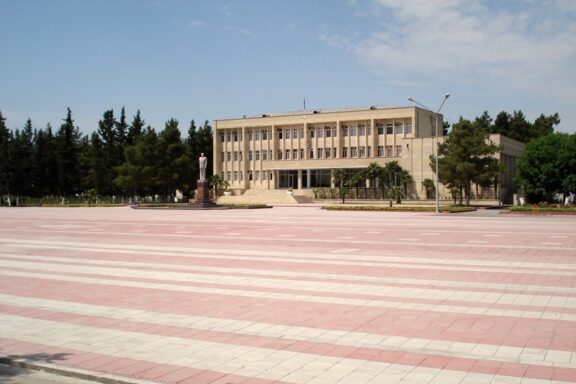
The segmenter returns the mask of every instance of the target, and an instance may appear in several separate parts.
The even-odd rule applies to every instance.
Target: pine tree
[[[5,119],[0,110],[0,197],[9,194],[9,188],[8,184],[9,176],[9,147],[11,139],[11,132],[7,128],[5,124]]]
[[[98,124],[98,133],[100,137],[98,153],[99,159],[94,159],[88,162],[91,166],[98,167],[98,169],[90,169],[89,174],[97,178],[98,185],[97,190],[98,194],[105,195],[113,195],[117,191],[113,181],[116,176],[114,168],[122,164],[123,162],[119,155],[120,150],[119,135],[117,128],[118,123],[115,119],[113,110],[108,110],[104,112],[103,117]],[[91,156],[96,154],[91,152]],[[96,183],[96,178],[92,180]]]
[[[185,190],[187,191],[190,187],[192,180],[191,170],[192,166],[191,161],[186,152],[186,147],[182,141],[180,132],[178,128],[178,121],[175,119],[169,119],[165,125],[165,129],[159,134],[160,144],[160,156],[159,179],[162,184],[162,188],[165,195],[171,195],[175,193],[176,189]]]
[[[126,122],[125,108],[122,106],[120,118],[115,124],[116,132],[116,154],[115,165],[118,165],[124,162],[124,158],[123,149],[127,142],[128,125]]]
[[[42,197],[57,194],[58,187],[57,184],[58,177],[57,166],[57,157],[55,143],[55,139],[53,134],[51,125],[48,123],[45,130],[40,130],[36,133],[34,143],[34,171],[35,175],[34,177],[36,188],[36,195]]]
[[[80,134],[77,128],[74,127],[74,122],[70,108],[67,108],[67,115],[56,135],[57,165],[58,171],[58,191],[61,196],[69,196],[74,194],[80,192],[79,156],[79,150],[78,146],[80,138]]]
[[[126,141],[128,145],[133,145],[136,141],[136,140],[142,133],[144,129],[145,125],[145,120],[141,118],[139,109],[136,114],[133,118],[132,122],[128,129]]]
[[[462,204],[463,191],[466,197],[466,204],[469,205],[471,196],[471,182],[487,172],[487,168],[493,165],[496,160],[494,156],[498,147],[489,141],[489,134],[481,124],[475,124],[461,117],[458,123],[454,124],[450,133],[444,142],[439,145],[439,180],[453,190],[460,191],[460,204]],[[433,155],[430,158],[430,166],[435,173],[435,159]]]
[[[34,157],[33,134],[32,122],[29,118],[21,131],[16,130],[11,144],[9,147],[9,188],[12,194],[19,196],[34,196]]]

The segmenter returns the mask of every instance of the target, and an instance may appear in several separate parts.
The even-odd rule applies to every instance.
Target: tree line
[[[178,120],[171,118],[165,124],[164,129],[158,132],[144,121],[139,110],[129,124],[123,107],[118,118],[111,109],[104,112],[96,131],[89,135],[83,135],[75,124],[70,108],[59,128],[55,131],[49,123],[42,129],[34,128],[31,119],[27,120],[23,128],[11,130],[6,127],[4,115],[0,112],[0,195],[6,200],[22,197],[69,197],[81,195],[94,197],[103,196],[131,197],[136,196],[173,196],[178,188],[185,194],[196,188],[196,180],[198,176],[198,157],[202,151],[208,158],[212,158],[212,129],[207,120],[200,128],[191,120],[185,139],[181,134]]]

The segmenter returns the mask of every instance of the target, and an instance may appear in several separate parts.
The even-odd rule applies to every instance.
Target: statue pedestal
[[[197,180],[197,188],[195,201],[189,205],[201,208],[209,208],[217,206],[210,198],[209,193],[209,184],[207,181],[203,181]]]

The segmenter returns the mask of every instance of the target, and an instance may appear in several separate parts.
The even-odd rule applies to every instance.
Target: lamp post
[[[435,158],[435,210],[436,214],[440,214],[439,203],[439,175],[438,152],[438,117],[441,110],[446,101],[450,96],[450,94],[445,94],[444,98],[441,104],[436,112],[435,127],[435,145],[436,143]],[[431,112],[433,112],[432,110],[411,97],[408,97],[408,100],[418,105]]]

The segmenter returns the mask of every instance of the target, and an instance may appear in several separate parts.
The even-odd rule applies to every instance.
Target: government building
[[[435,147],[435,128],[437,124],[441,142],[443,121],[442,115],[417,107],[372,106],[368,108],[358,108],[304,111],[218,120],[214,120],[214,148],[213,171],[227,181],[233,194],[238,196],[250,191],[292,190],[293,195],[310,196],[315,188],[334,188],[334,170],[343,169],[351,174],[365,168],[374,161],[383,167],[387,162],[396,161],[412,176],[412,182],[407,191],[407,199],[426,199],[427,195],[422,182],[426,179],[435,179],[429,163]],[[523,151],[523,144],[500,135],[490,135],[491,141],[501,147],[496,156],[503,166],[495,196],[494,188],[482,188],[480,197],[504,200],[510,200],[515,190],[513,180],[516,159]],[[440,185],[440,199],[451,199],[450,193]]]

